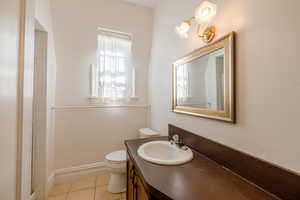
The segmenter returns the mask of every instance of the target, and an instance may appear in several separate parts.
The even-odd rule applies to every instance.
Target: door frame
[[[35,0],[19,0],[19,23],[18,66],[17,111],[17,143],[16,152],[17,156],[16,167],[16,200],[27,200],[32,198],[35,196],[31,196],[31,166],[32,130],[32,108],[33,92],[34,58],[34,29],[35,23],[34,19],[35,11]]]

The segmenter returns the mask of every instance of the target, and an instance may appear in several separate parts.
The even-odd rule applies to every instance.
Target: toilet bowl
[[[126,151],[124,150],[119,150],[121,151],[116,151],[109,154],[105,156],[105,163],[107,168],[110,173],[110,178],[108,186],[108,191],[112,193],[118,193],[125,192],[126,190]]]
[[[126,191],[126,150],[119,150],[121,151],[117,151],[107,154],[105,157],[105,164],[107,168],[110,173],[110,178],[107,190],[112,193],[121,193]],[[159,133],[148,128],[144,128],[139,130],[139,138],[147,138],[157,136],[161,135]]]

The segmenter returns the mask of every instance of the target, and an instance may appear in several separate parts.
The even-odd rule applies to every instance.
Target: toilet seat
[[[160,133],[149,128],[143,128],[139,129],[139,132],[140,138],[149,138],[157,136],[161,135],[160,134]]]
[[[126,175],[127,154],[126,150],[119,150],[121,151],[117,151],[107,154],[105,157],[105,165],[107,169],[110,173],[110,178],[109,183],[107,188],[109,192],[114,193],[121,193],[126,191],[126,180],[127,182]],[[159,133],[152,130],[148,128],[144,129],[140,129],[140,138],[147,138],[160,135],[159,134]]]
[[[116,151],[106,155],[105,158],[109,163],[113,163],[118,164],[127,162],[126,161],[126,150],[119,150],[121,151]]]

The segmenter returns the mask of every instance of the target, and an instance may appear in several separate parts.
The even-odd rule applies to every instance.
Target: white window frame
[[[99,34],[97,35],[110,35],[108,36],[129,40],[131,43],[131,58],[128,58],[131,60],[130,65],[131,66],[127,66],[128,74],[128,83],[127,88],[130,93],[130,96],[129,94],[124,98],[118,101],[120,104],[120,102],[124,103],[128,100],[137,99],[136,94],[135,86],[136,82],[136,70],[134,66],[133,65],[133,61],[132,48],[133,38],[132,34],[122,32],[109,29],[105,28],[100,28],[99,26],[98,30]],[[99,66],[95,65],[96,64],[91,64],[90,69],[90,96],[89,98],[91,103],[100,103],[98,102],[105,103],[115,103],[113,102],[108,102],[104,101],[104,99],[100,94],[100,71]],[[98,56],[97,54],[97,59],[99,59]]]

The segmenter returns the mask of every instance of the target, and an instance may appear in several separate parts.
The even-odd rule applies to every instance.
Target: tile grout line
[[[97,180],[98,179],[97,174],[95,179],[94,186],[94,200],[96,200],[96,194]]]
[[[68,200],[70,191],[71,191],[72,185],[74,183],[70,183],[70,187],[67,193],[66,194],[66,200]]]
[[[71,195],[72,192],[76,192],[78,191],[92,189],[94,193],[92,199],[92,200],[96,200],[97,198],[96,191],[97,193],[97,182],[99,177],[97,175],[94,177],[93,184],[95,184],[91,187],[77,189],[73,191],[72,189],[74,185],[74,182],[72,181],[65,184],[69,184],[69,186],[67,190],[65,192],[54,196],[65,195],[64,200],[73,200],[69,198],[72,196]],[[105,180],[99,179],[100,183],[101,186],[98,187],[103,188],[107,187],[107,184],[103,185],[101,185],[107,182],[102,182]],[[122,193],[120,193],[116,199],[117,200],[122,200]]]

